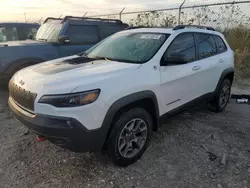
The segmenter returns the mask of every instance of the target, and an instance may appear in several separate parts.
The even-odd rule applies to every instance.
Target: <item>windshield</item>
[[[140,64],[149,61],[157,52],[169,36],[168,34],[158,33],[118,33],[111,36],[106,39],[85,52],[84,55],[90,58],[96,58],[96,59],[100,58],[123,62],[136,63]]]
[[[52,42],[57,42],[60,31],[61,31],[62,25],[59,21],[59,23],[57,22],[50,22],[43,24],[39,29],[36,36],[36,40],[42,40]]]

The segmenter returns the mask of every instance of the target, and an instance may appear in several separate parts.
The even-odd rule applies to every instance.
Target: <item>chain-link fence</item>
[[[182,8],[178,7],[159,10],[148,11],[130,12],[126,12],[114,14],[104,15],[96,15],[99,17],[106,18],[123,19],[121,20],[128,23],[132,26],[159,27],[172,27],[178,25],[178,23],[183,24],[187,24],[204,25],[211,26],[224,33],[231,47],[235,53],[235,83],[237,84],[250,86],[250,15],[249,8],[250,10],[250,1],[233,1],[235,2],[217,3],[212,4],[190,5],[184,4]]]
[[[181,19],[182,23],[186,24],[207,25],[212,26],[218,30],[223,32],[235,54],[235,80],[236,84],[250,85],[250,26],[249,28],[250,20],[250,13],[249,15],[250,2],[234,2],[221,5],[209,5],[205,6],[189,7],[182,9],[181,15]]]

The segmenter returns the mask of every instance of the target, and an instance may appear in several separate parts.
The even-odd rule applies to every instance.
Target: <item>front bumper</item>
[[[12,112],[15,118],[31,130],[39,135],[44,136],[48,140],[53,143],[63,148],[76,152],[99,151],[101,150],[104,144],[106,137],[107,132],[103,130],[103,128],[98,129],[94,130],[88,130],[78,121],[72,118],[66,118],[62,117],[50,116],[38,114],[32,114],[26,111],[17,104],[10,96],[9,101],[9,105]]]

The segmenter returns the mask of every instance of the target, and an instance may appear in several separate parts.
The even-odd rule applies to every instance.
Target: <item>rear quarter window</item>
[[[214,35],[214,38],[216,42],[218,52],[221,53],[225,52],[226,50],[227,52],[227,48],[225,43],[221,37],[216,35]]]
[[[217,54],[217,50],[216,43],[212,35],[203,33],[196,33],[196,38],[198,46],[199,55],[199,59],[207,58]]]

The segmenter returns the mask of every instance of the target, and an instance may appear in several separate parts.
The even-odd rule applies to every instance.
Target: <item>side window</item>
[[[118,25],[111,26],[107,25],[105,26],[103,26],[103,30],[101,30],[102,34],[102,37],[105,38],[117,32],[122,30],[122,27]]]
[[[15,27],[0,27],[0,41],[3,42],[10,41],[14,41],[18,40],[17,32],[17,28]]]
[[[200,59],[206,58],[214,55],[217,54],[217,50],[215,41],[212,35],[199,33],[198,35],[198,33],[196,34],[197,42],[198,46],[199,58]]]
[[[35,38],[38,30],[38,28],[31,28],[31,33],[33,37],[34,38]]]
[[[99,40],[99,35],[98,28],[97,26],[77,25],[70,25],[67,31],[67,35],[69,36],[71,44],[72,43],[97,43]]]
[[[227,48],[224,42],[221,38],[221,37],[214,35],[215,41],[216,39],[217,48],[219,53],[225,52],[227,49]]]
[[[196,51],[195,46],[194,35],[191,33],[185,33],[177,36],[170,45],[165,53],[163,57],[164,64],[173,65],[183,64],[191,62],[195,60],[196,58]]]
[[[32,35],[33,37],[31,30],[31,28],[29,27],[18,27],[17,30],[17,32],[19,40],[24,40],[28,39],[29,35]]]

